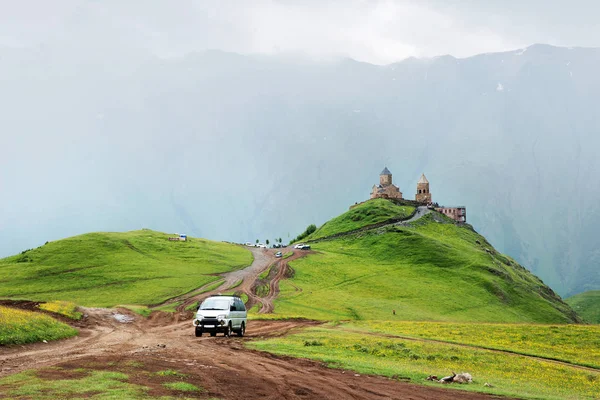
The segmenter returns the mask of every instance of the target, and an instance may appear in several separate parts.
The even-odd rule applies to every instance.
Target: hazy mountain
[[[596,233],[600,218],[600,160],[595,156],[600,146],[600,116],[597,110],[600,98],[600,49],[565,48],[537,45],[521,50],[458,59],[448,56],[429,59],[409,59],[386,67],[346,60],[316,62],[300,57],[248,56],[212,51],[167,61],[127,48],[89,49],[64,45],[33,50],[0,49],[0,130],[2,137],[0,169],[0,257],[65,236],[96,230],[129,230],[145,227],[216,239],[238,241],[294,236],[312,222],[319,224],[344,211],[352,203],[366,199],[383,166],[387,166],[406,197],[413,198],[418,178],[423,171],[430,182],[434,200],[447,205],[467,205],[468,220],[501,251],[516,258],[562,295],[600,288],[600,238]]]

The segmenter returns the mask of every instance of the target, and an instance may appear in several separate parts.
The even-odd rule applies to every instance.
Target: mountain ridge
[[[100,64],[96,55],[63,51],[42,56],[23,50],[1,56],[0,73],[12,79],[0,81],[0,103],[7,111],[0,119],[7,132],[6,147],[13,149],[3,159],[1,177],[5,191],[13,194],[0,200],[4,214],[0,215],[0,254],[7,255],[57,238],[89,231],[120,231],[135,226],[152,226],[163,231],[186,231],[191,235],[242,242],[272,235],[288,239],[311,222],[321,223],[338,214],[346,206],[365,199],[382,163],[389,165],[408,198],[422,171],[430,178],[434,200],[467,205],[471,223],[503,252],[513,255],[562,295],[600,288],[595,227],[600,222],[599,163],[593,149],[599,147],[600,120],[593,106],[600,95],[600,51],[585,48],[533,47],[521,55],[496,53],[455,60],[429,60],[423,65],[411,61],[386,67],[360,63],[298,63],[273,56],[197,57],[192,59],[164,60],[108,49]]]

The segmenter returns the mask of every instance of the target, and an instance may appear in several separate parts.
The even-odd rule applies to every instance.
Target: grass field
[[[142,362],[137,362],[120,365],[94,365],[89,368],[75,368],[47,367],[35,371],[31,370],[16,374],[0,379],[0,397],[15,399],[40,399],[40,400],[97,398],[98,399],[155,399],[159,398],[163,400],[189,398],[190,394],[204,392],[203,388],[196,385],[198,378],[187,375],[174,370],[168,370],[155,372],[147,370]],[[158,389],[167,390],[168,395],[158,397],[151,392]]]
[[[498,253],[483,238],[468,227],[462,227],[448,222],[446,217],[429,214],[410,227],[398,227],[382,228],[323,242],[315,243],[312,247],[318,254],[292,261],[291,265],[295,272],[293,278],[280,282],[281,293],[275,303],[275,317],[300,317],[323,320],[413,320],[554,323],[573,322],[576,318],[572,310],[557,297],[537,278],[509,258]]]
[[[432,339],[452,343],[459,343],[491,349],[504,350],[526,355],[537,356],[600,369],[600,325],[573,325],[495,324],[467,323],[452,323],[373,321],[360,321],[347,325],[350,329],[407,337]]]
[[[329,236],[336,234],[350,231],[395,218],[406,218],[413,214],[416,208],[409,206],[401,206],[396,204],[391,201],[383,199],[374,199],[366,202],[355,207],[351,210],[327,222],[304,240],[313,240]]]
[[[65,324],[55,320],[49,316],[38,313],[27,311],[14,309],[0,306],[0,345],[21,344],[31,343],[35,342],[56,340],[74,336],[78,333],[77,330]]]
[[[600,290],[596,291],[590,291],[578,294],[574,296],[570,297],[564,300],[586,321],[595,324],[600,324]]]
[[[226,272],[252,264],[252,254],[242,247],[220,242],[191,238],[186,242],[168,241],[169,234],[146,230],[121,233],[92,233],[61,240],[0,260],[0,298],[25,298],[38,301],[66,300],[85,306],[111,307],[120,304],[142,305],[157,304],[220,278],[211,274]]]
[[[268,340],[248,343],[250,347],[276,354],[315,359],[326,363],[332,367],[347,369],[361,373],[407,378],[416,383],[439,386],[441,385],[424,380],[429,375],[446,376],[452,372],[468,372],[473,376],[474,382],[468,385],[445,386],[443,388],[475,391],[526,398],[561,399],[594,399],[600,392],[600,371],[592,371],[523,356],[482,349],[470,348],[452,344],[416,341],[344,331],[331,326],[308,329],[300,333]],[[485,387],[484,383],[491,383],[493,387]]]

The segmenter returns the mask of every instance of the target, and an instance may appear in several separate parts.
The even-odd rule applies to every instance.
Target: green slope
[[[24,298],[38,301],[67,300],[86,306],[112,306],[120,304],[155,304],[218,279],[214,274],[229,271],[252,263],[252,254],[244,248],[226,243],[191,238],[186,242],[168,241],[168,234],[147,230],[121,233],[92,233],[48,243],[38,248],[0,260],[0,297],[11,298]]]
[[[588,291],[572,296],[564,300],[587,322],[596,324],[600,324],[600,291]]]
[[[366,226],[383,222],[394,218],[401,219],[406,219],[414,213],[415,207],[408,205],[402,205],[392,201],[384,199],[373,199],[356,206],[347,212],[327,222],[310,235],[306,240],[314,240],[362,228]]]
[[[46,315],[29,311],[21,310],[0,306],[0,346],[15,344],[23,344],[43,341],[44,340],[55,340],[75,336],[79,331]]]
[[[293,316],[327,320],[391,320],[479,321],[502,322],[566,323],[578,321],[574,311],[536,277],[512,260],[496,252],[487,241],[468,226],[458,226],[440,213],[431,213],[407,227],[394,226],[375,229],[317,243],[312,246],[318,253],[291,263],[296,275],[291,280],[282,282],[280,295],[275,305],[275,312],[282,316]]]

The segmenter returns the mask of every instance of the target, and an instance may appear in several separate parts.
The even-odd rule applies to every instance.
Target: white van
[[[244,304],[240,297],[236,296],[211,296],[204,300],[198,309],[196,316],[193,322],[195,329],[195,337],[201,337],[204,332],[208,332],[212,336],[216,336],[217,332],[223,332],[225,336],[230,336],[234,331],[239,337],[244,336],[247,324],[247,312]]]

